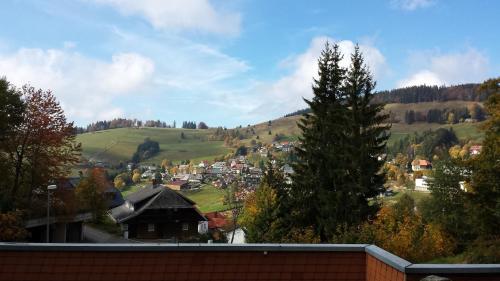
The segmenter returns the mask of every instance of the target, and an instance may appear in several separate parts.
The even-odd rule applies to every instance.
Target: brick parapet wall
[[[500,280],[500,265],[432,265],[412,264],[375,246],[367,245],[223,245],[210,244],[160,245],[129,244],[113,245],[91,244],[28,244],[0,243],[0,280],[323,280],[390,281],[416,281],[432,274],[447,277],[454,281],[480,280],[485,281]]]

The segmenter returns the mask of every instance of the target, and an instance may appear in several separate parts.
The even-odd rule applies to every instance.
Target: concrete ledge
[[[257,251],[294,252],[364,252],[367,244],[204,244],[189,243],[187,244],[146,243],[134,244],[75,244],[53,243],[49,244],[39,243],[0,243],[0,251],[88,251],[106,251],[121,252],[144,251],[151,251],[155,252],[162,251],[224,251],[247,252]]]
[[[411,263],[401,258],[374,245],[370,245],[365,248],[366,253],[376,258],[393,267],[402,272],[404,272],[407,267],[411,265]]]
[[[405,268],[405,272],[409,274],[500,274],[500,264],[413,264]]]

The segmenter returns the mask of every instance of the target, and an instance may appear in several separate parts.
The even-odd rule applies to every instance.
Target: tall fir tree
[[[346,70],[340,64],[342,57],[337,44],[331,45],[327,43],[318,61],[318,79],[314,79],[313,89],[314,97],[310,100],[305,100],[311,109],[310,113],[305,114],[298,124],[302,132],[301,145],[297,150],[297,155],[300,160],[294,166],[295,173],[290,194],[295,211],[292,213],[295,223],[304,228],[311,227],[323,242],[327,241],[339,222],[337,217],[331,214],[339,203],[334,197],[342,183],[344,174],[341,168],[341,161],[344,152],[342,148],[344,144],[347,119],[346,108],[342,104],[342,91]]]
[[[299,127],[302,131],[301,145],[297,150],[297,155],[300,160],[294,166],[295,174],[290,194],[293,207],[294,223],[304,228],[312,227],[321,242],[338,242],[348,231],[376,213],[378,205],[368,202],[382,191],[384,177],[380,172],[384,160],[378,158],[383,154],[388,136],[386,132],[388,127],[383,125],[389,116],[381,114],[382,105],[370,104],[375,84],[370,73],[364,63],[361,52],[357,46],[351,58],[351,65],[348,71],[340,65],[343,57],[337,45],[331,46],[327,43],[318,62],[318,79],[314,80],[313,90],[314,96],[312,100],[305,100],[312,110],[299,123]]]
[[[384,190],[384,175],[381,171],[385,161],[383,156],[389,136],[388,131],[390,126],[385,125],[390,115],[382,113],[384,105],[371,102],[374,94],[375,83],[369,70],[365,63],[360,49],[357,45],[351,57],[351,64],[346,76],[345,91],[345,104],[348,108],[349,114],[349,123],[348,140],[345,148],[348,158],[343,159],[347,165],[347,171],[349,182],[347,186],[348,192],[346,204],[341,205],[345,215],[344,221],[349,225],[355,225],[376,214],[378,207],[374,202],[368,204],[370,199],[375,197]]]

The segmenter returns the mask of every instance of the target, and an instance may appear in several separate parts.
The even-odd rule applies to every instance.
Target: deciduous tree
[[[107,180],[106,172],[100,168],[95,168],[88,171],[87,175],[81,181],[77,187],[75,192],[78,200],[80,204],[80,208],[88,210],[92,212],[94,222],[101,221],[104,217],[107,205],[107,199],[105,196],[106,191],[111,185]]]
[[[56,179],[66,176],[69,172],[69,167],[77,162],[79,158],[80,146],[75,140],[73,123],[67,122],[64,112],[51,91],[45,91],[26,85],[22,89],[22,97],[26,106],[21,123],[17,126],[6,144],[8,153],[12,166],[13,181],[10,192],[14,201],[20,203],[30,198],[34,188],[47,185],[50,180]]]

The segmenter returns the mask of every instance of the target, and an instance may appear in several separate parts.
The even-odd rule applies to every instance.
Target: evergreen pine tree
[[[302,131],[301,145],[297,150],[298,161],[294,166],[295,174],[290,194],[295,209],[293,222],[304,228],[312,227],[321,242],[339,242],[350,229],[360,224],[370,216],[376,214],[378,205],[367,202],[383,190],[384,177],[380,172],[383,162],[378,157],[384,153],[387,137],[387,126],[382,125],[389,116],[381,114],[383,106],[379,104],[371,104],[375,83],[363,61],[362,54],[357,46],[351,58],[351,65],[348,71],[340,66],[342,56],[337,45],[330,46],[328,42],[318,62],[318,79],[314,80],[313,90],[314,96],[312,100],[306,100],[311,110],[299,123],[299,127]]]
[[[349,113],[350,127],[346,144],[347,158],[342,160],[347,164],[348,184],[346,188],[349,194],[342,200],[346,203],[339,206],[343,213],[339,214],[347,225],[357,225],[369,217],[375,215],[378,208],[377,204],[368,204],[368,200],[375,197],[384,190],[384,175],[380,172],[385,160],[380,158],[385,150],[389,126],[383,124],[389,119],[389,114],[382,114],[383,105],[371,103],[375,86],[372,76],[365,64],[358,45],[351,57],[351,64],[346,77],[345,90],[345,104],[348,108]]]
[[[298,125],[302,131],[302,135],[300,139],[301,145],[297,150],[297,155],[300,160],[293,167],[296,172],[293,178],[293,183],[290,194],[296,211],[291,214],[295,216],[294,222],[303,228],[312,227],[322,242],[328,241],[331,234],[339,223],[336,216],[332,213],[341,202],[335,199],[337,192],[342,192],[338,188],[341,184],[344,174],[341,161],[343,157],[343,143],[345,134],[347,118],[346,110],[341,101],[343,84],[346,70],[339,65],[342,58],[337,44],[331,45],[327,43],[318,61],[318,79],[314,79],[313,91],[314,95],[313,100],[305,100],[312,112],[304,114]]]

